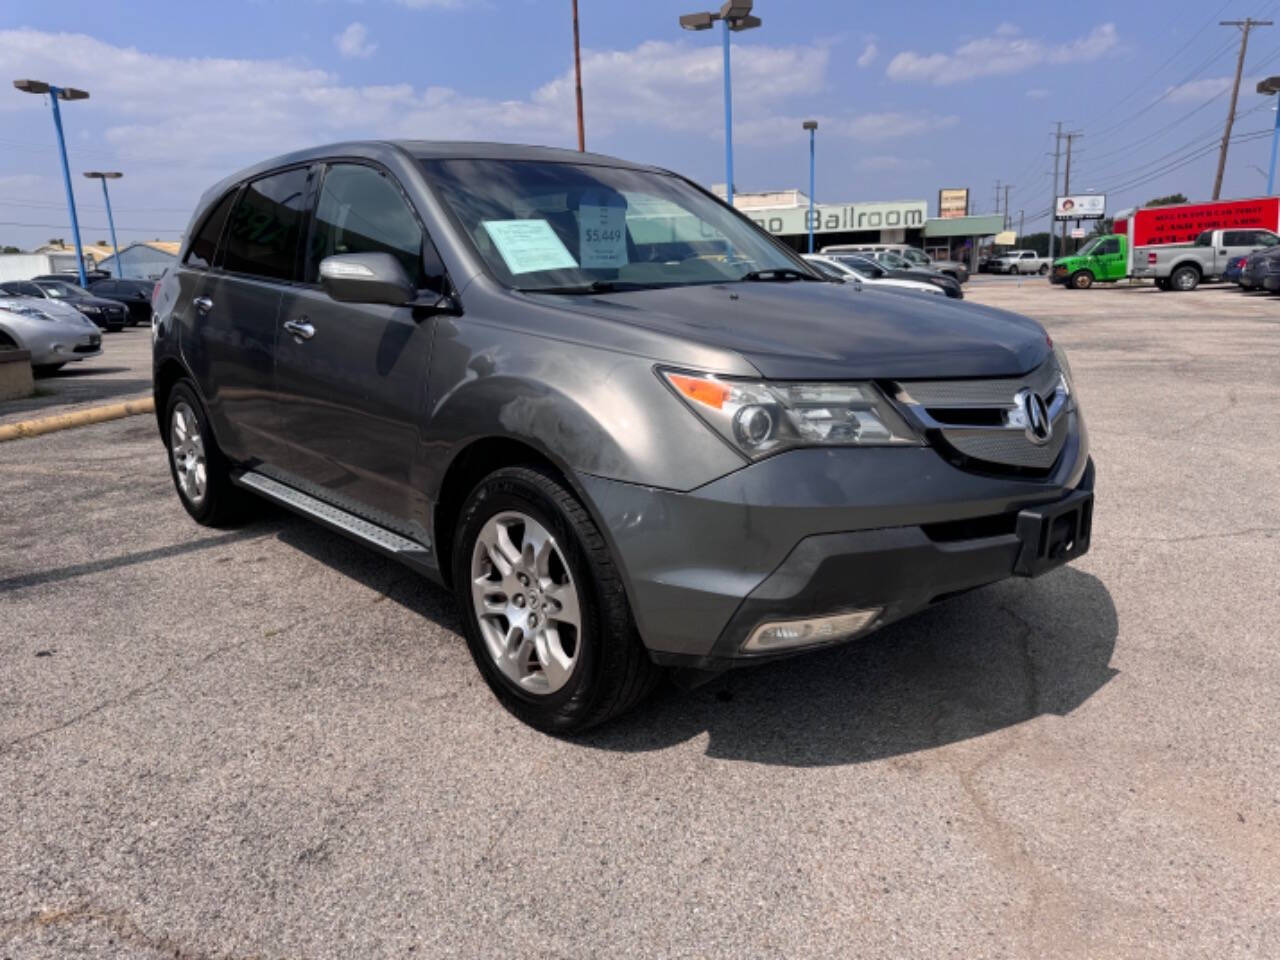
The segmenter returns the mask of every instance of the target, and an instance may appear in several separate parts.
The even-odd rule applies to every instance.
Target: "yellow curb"
[[[43,418],[30,420],[7,425],[0,425],[0,442],[37,436],[48,433],[123,418],[129,416],[154,412],[154,399],[149,397]]]

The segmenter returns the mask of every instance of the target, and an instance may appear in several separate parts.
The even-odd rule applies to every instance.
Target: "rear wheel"
[[[1093,285],[1095,277],[1090,270],[1081,270],[1071,276],[1071,286],[1076,289],[1088,289]]]
[[[184,380],[177,383],[170,392],[166,406],[164,435],[167,440],[171,473],[180,499],[187,512],[199,523],[210,526],[224,525],[242,516],[247,495],[233,485],[228,462],[218,447],[210,429],[203,407],[191,383]]]
[[[1190,266],[1183,266],[1176,269],[1169,278],[1169,283],[1172,289],[1182,292],[1188,292],[1194,290],[1198,285],[1201,279],[1199,271],[1195,268]]]
[[[1049,268],[1048,264],[1042,264],[1040,267],[1038,272],[1042,275],[1047,275],[1049,272]]]
[[[479,671],[501,703],[522,721],[547,732],[566,733],[587,729],[631,708],[650,692],[661,674],[640,643],[620,577],[601,533],[574,494],[546,471],[530,467],[511,467],[492,472],[471,492],[461,511],[452,560],[453,582],[463,614],[467,644]]]

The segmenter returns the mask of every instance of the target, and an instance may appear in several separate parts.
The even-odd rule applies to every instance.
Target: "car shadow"
[[[36,379],[47,380],[61,380],[104,375],[127,372],[131,372],[129,367],[107,367],[72,365],[55,370],[35,374]]]
[[[904,755],[988,734],[1046,714],[1065,716],[1089,699],[1117,673],[1110,665],[1118,632],[1117,611],[1105,586],[1094,576],[1068,566],[1036,580],[1010,580],[960,596],[852,643],[822,651],[733,671],[689,692],[664,683],[650,701],[601,728],[570,741],[588,749],[641,752],[664,749],[705,735],[707,756],[774,765],[807,767],[849,764]],[[452,594],[399,564],[318,525],[264,503],[263,518],[278,517],[282,542],[459,635],[463,626]],[[459,637],[458,656],[468,656]]]
[[[1110,665],[1119,626],[1111,595],[1097,578],[1069,567],[1034,581],[1011,580],[961,596],[848,645],[728,673],[691,693],[667,688],[637,712],[577,740],[598,750],[652,751],[705,735],[707,756],[774,765],[806,767],[849,764],[900,756],[988,734],[1046,714],[1068,715],[1104,686],[1116,672]]]

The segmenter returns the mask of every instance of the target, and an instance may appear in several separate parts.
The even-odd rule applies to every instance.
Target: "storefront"
[[[982,240],[1002,231],[1005,225],[1003,215],[996,214],[930,219],[926,221],[923,232],[924,250],[936,259],[949,259],[963,262],[976,272],[978,251]]]

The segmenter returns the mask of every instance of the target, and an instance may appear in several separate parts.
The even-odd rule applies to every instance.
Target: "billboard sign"
[[[1090,195],[1057,196],[1055,208],[1055,219],[1060,221],[1071,220],[1082,220],[1103,219],[1105,215],[1105,195]]]
[[[1270,197],[1256,199],[1145,208],[1138,210],[1131,218],[1131,246],[1139,246],[1191,242],[1205,230],[1238,228],[1276,230],[1280,225],[1280,198]]]
[[[968,216],[969,210],[969,192],[967,188],[944,188],[939,190],[938,209],[938,215],[940,219],[953,219]]]
[[[814,229],[816,233],[824,233],[923,228],[927,215],[927,201],[878,202],[830,205],[816,204],[814,212]],[[807,233],[809,228],[809,211],[807,206],[769,209],[749,209],[740,211],[772,235],[799,235]]]

